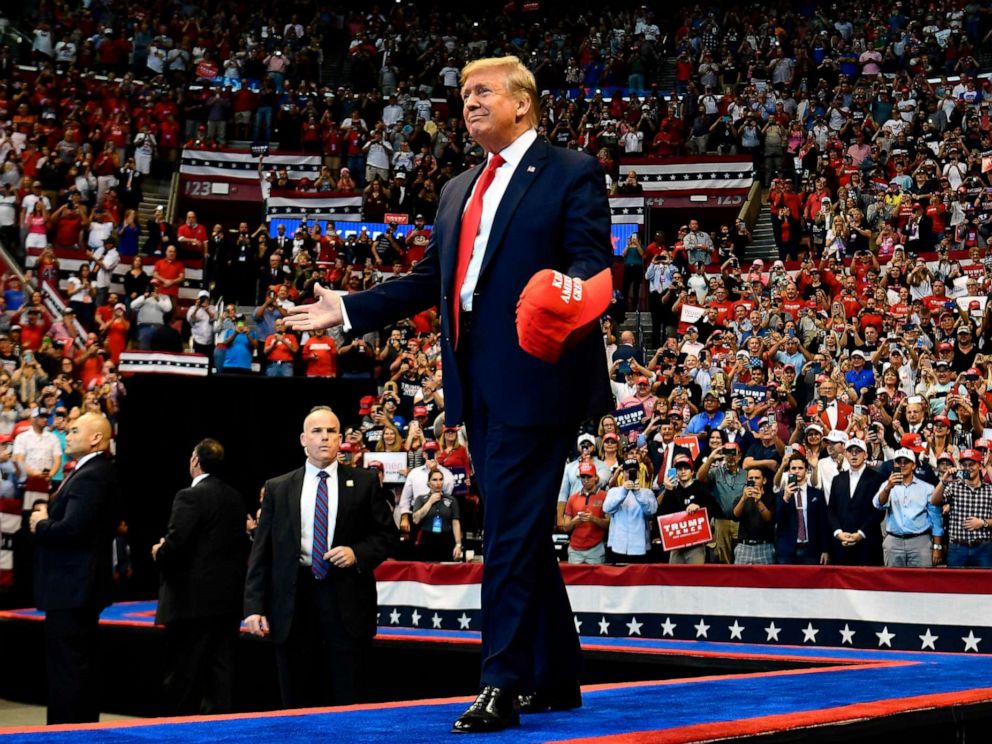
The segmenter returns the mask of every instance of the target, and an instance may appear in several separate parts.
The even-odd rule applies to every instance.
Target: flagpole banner
[[[307,218],[326,220],[357,222],[362,219],[362,196],[332,192],[274,192],[266,201],[266,215],[267,221],[277,218]]]
[[[658,194],[662,193],[667,196],[689,195],[694,196],[723,196],[744,192],[750,188],[754,179],[755,169],[750,157],[727,156],[729,157],[711,156],[705,157],[651,158],[622,157],[619,169],[621,182],[631,170],[635,171],[645,193]]]
[[[231,150],[204,150],[184,148],[180,160],[180,174],[184,176],[200,176],[259,181],[259,158],[249,151]],[[277,152],[264,156],[263,169],[267,171],[285,168],[290,179],[308,178],[312,181],[318,177],[321,163],[320,155],[285,153]]]
[[[821,566],[671,566],[664,564],[629,566],[577,566],[561,565],[578,633],[583,635],[733,642],[755,644],[992,654],[992,571],[864,568]],[[387,562],[376,569],[381,626],[422,627],[415,619],[437,615],[433,628],[478,630],[483,565]]]
[[[611,220],[612,224],[634,224],[643,225],[645,221],[645,198],[642,196],[633,197],[623,196],[610,196],[609,198],[611,213]]]

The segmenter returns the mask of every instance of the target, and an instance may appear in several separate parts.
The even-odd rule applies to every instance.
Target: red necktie
[[[797,528],[797,541],[804,544],[808,539],[806,526],[803,512],[803,500],[801,490],[797,490],[796,495],[797,519],[798,517]]]
[[[458,252],[453,290],[453,325],[454,345],[457,349],[459,327],[460,297],[462,287],[472,255],[475,241],[479,231],[481,221],[484,195],[492,183],[496,171],[505,161],[499,154],[493,154],[479,179],[462,218],[458,248]]]

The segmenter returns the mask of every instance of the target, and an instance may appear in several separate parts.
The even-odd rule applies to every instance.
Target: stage
[[[765,569],[647,566],[598,569],[564,567],[588,665],[582,710],[523,717],[521,727],[483,738],[503,742],[687,742],[749,737],[778,741],[858,741],[912,730],[914,740],[952,742],[969,733],[984,742],[992,719],[992,658],[982,653],[992,647],[989,571],[887,571],[880,569]],[[0,730],[0,743],[30,742],[229,741],[275,737],[283,742],[314,741],[331,734],[352,741],[437,742],[470,699],[478,646],[477,619],[478,566],[392,563],[380,568],[380,630],[375,643],[376,674],[391,677],[379,692],[394,699],[340,709],[244,713],[224,718],[158,719],[66,729]],[[112,648],[128,637],[128,664],[155,666],[153,649],[162,632],[153,625],[154,603],[127,603],[108,608],[103,621]],[[40,614],[30,610],[1,613],[0,640],[13,667],[7,679],[26,668],[17,650],[37,648]],[[239,648],[248,685],[263,684],[270,645],[246,636]],[[732,607],[710,605],[707,613],[687,615],[694,597],[713,602],[713,590],[738,596]],[[754,615],[748,598],[752,590],[765,597],[762,615]],[[825,593],[834,616],[824,619],[816,595]],[[405,687],[408,693],[432,699],[402,701],[395,691]],[[671,608],[668,614],[649,612],[659,600]],[[956,623],[970,615],[974,622],[967,628]]]

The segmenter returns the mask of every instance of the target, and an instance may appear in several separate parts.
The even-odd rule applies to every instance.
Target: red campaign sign
[[[200,61],[196,67],[196,74],[198,78],[211,80],[218,76],[219,69],[217,66],[209,62]]]
[[[681,548],[685,548],[710,542],[712,538],[707,511],[704,507],[690,514],[684,511],[657,517],[663,547],[665,551]]]
[[[392,222],[398,225],[402,224],[403,225],[408,224],[409,218],[408,214],[402,214],[386,213],[384,216],[384,222],[387,224]]]

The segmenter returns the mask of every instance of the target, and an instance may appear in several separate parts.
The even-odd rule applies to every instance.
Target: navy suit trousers
[[[482,662],[481,683],[522,692],[547,689],[565,688],[578,682],[581,665],[581,654],[572,612],[551,539],[562,472],[575,427],[557,426],[529,427],[510,426],[500,421],[498,410],[491,410],[471,384],[472,372],[463,366],[462,379],[467,381],[465,416],[470,448],[484,506],[484,567],[481,595],[482,621]],[[469,347],[469,340],[463,337],[459,347]]]

